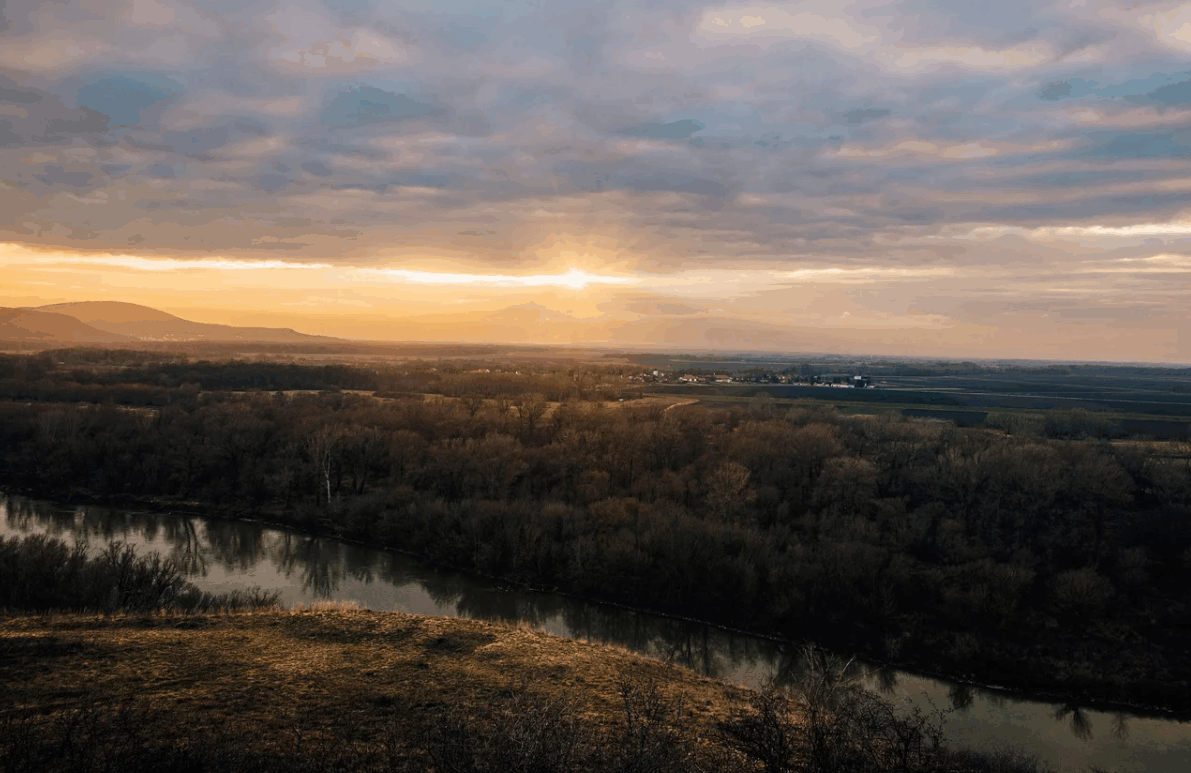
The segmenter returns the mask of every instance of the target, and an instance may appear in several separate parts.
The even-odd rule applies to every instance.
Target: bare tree
[[[538,424],[547,411],[549,404],[541,393],[529,393],[519,397],[514,404],[523,431],[526,436],[533,436]]]
[[[320,487],[325,487],[325,500],[328,505],[332,499],[331,476],[333,464],[343,436],[343,429],[336,425],[322,425],[308,434],[305,439],[305,447],[316,469],[320,482]]]

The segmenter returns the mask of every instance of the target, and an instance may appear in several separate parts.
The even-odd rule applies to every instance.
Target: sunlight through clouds
[[[580,290],[590,285],[631,285],[639,280],[629,277],[598,276],[574,269],[562,274],[512,275],[490,274],[489,275],[392,269],[362,268],[352,272],[366,279],[376,278],[421,284],[446,285],[489,285],[499,287],[557,287]]]
[[[953,351],[977,339],[991,350],[1094,353],[1127,323],[1113,304],[1082,301],[1107,294],[1120,306],[1146,294],[1146,312],[1127,319],[1131,340],[1157,358],[1191,357],[1191,289],[1175,256],[1191,255],[1190,5],[1046,2],[1023,5],[911,0],[574,3],[436,2],[433,6],[297,1],[63,0],[51,15],[33,0],[9,0],[0,15],[0,304],[20,306],[135,293],[139,302],[193,308],[217,301],[258,315],[303,308],[331,335],[335,310],[372,309],[379,316],[341,329],[366,338],[410,329],[413,309],[453,318],[426,330],[470,330],[461,308],[505,315],[499,329],[521,341],[588,340],[659,338],[696,348],[719,342],[796,349],[861,318],[872,324],[871,351],[907,350],[929,309],[938,334],[920,345]],[[1080,312],[1048,313],[1052,288],[1068,288]]]

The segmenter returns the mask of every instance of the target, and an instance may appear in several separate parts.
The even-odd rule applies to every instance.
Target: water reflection
[[[476,577],[437,569],[408,557],[248,522],[214,520],[188,515],[148,514],[92,507],[72,508],[0,494],[0,535],[43,533],[98,545],[117,539],[171,556],[194,582],[207,590],[222,591],[257,585],[280,592],[283,604],[349,599],[369,608],[522,623],[563,636],[613,644],[733,683],[759,685],[768,680],[791,684],[822,664],[807,663],[803,649],[678,619],[658,617],[552,594],[513,592]],[[1063,771],[1082,771],[1092,768],[1122,771],[1191,769],[1191,728],[1188,724],[1118,713],[1094,712],[1075,704],[1056,705],[1020,700],[992,690],[926,678],[853,660],[842,666],[841,678],[860,680],[867,688],[930,711],[937,705],[947,711],[947,735],[958,744],[980,748],[1019,747]]]
[[[964,684],[957,683],[949,686],[948,690],[949,706],[952,710],[961,712],[970,708],[974,701],[975,697],[975,692],[971,686]]]
[[[1065,704],[1056,708],[1054,714],[1055,720],[1062,720],[1069,717],[1071,732],[1078,738],[1082,740],[1090,740],[1093,735],[1092,724],[1087,712],[1077,705]]]

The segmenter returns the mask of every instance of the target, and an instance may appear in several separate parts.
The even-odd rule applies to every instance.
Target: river
[[[218,592],[257,586],[278,591],[285,606],[322,600],[353,601],[368,609],[525,623],[560,636],[614,644],[655,658],[678,663],[727,682],[755,686],[770,678],[789,678],[800,670],[797,648],[695,622],[642,613],[555,594],[514,591],[484,578],[440,569],[409,556],[251,522],[62,505],[0,494],[0,536],[46,533],[71,541],[84,539],[95,545],[118,539],[177,559],[192,582],[203,589]],[[1064,773],[1085,773],[1094,767],[1107,772],[1130,773],[1191,770],[1191,722],[1121,713],[1109,713],[1013,695],[856,663],[857,674],[869,687],[895,699],[947,711],[945,731],[953,745],[981,749],[1018,747]]]

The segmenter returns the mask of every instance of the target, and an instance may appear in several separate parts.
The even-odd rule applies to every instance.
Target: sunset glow
[[[491,274],[473,274],[387,269],[364,268],[355,272],[366,279],[378,278],[392,281],[436,285],[472,285],[504,287],[558,287],[581,290],[590,285],[631,285],[637,280],[627,277],[617,277],[593,275],[576,269],[560,274],[511,275]]]
[[[351,337],[581,342],[714,349],[1187,361],[1191,354],[1191,135],[1183,130],[1191,102],[1181,8],[1104,5],[978,8],[966,3],[713,3],[700,6],[437,5],[433,11],[356,3],[351,12],[323,3],[136,2],[40,13],[35,4],[8,3],[0,28],[0,306],[34,306],[79,300],[118,299],[215,321],[235,318]]]

